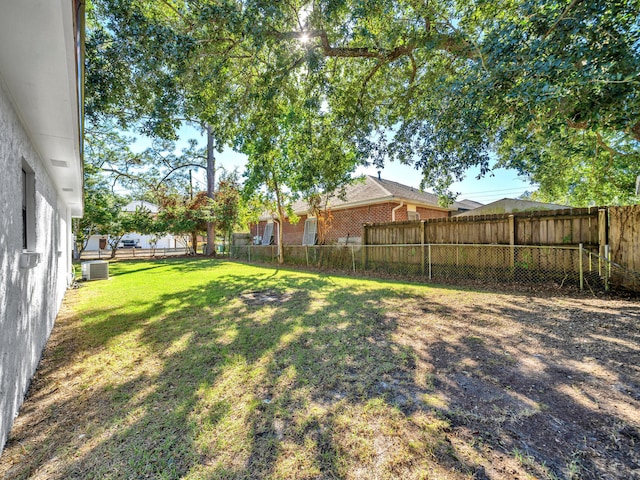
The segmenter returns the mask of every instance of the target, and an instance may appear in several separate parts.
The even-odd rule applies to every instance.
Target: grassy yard
[[[69,293],[27,400],[0,460],[0,477],[13,478],[357,479],[588,478],[640,478],[640,304],[621,300],[504,294],[295,272],[222,261],[178,259],[152,262],[120,262],[111,265],[111,280],[86,283]]]

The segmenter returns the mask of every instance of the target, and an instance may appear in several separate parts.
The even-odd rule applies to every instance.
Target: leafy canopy
[[[250,152],[265,148],[265,136],[254,131],[257,120],[269,122],[270,137],[287,140],[276,148],[278,156],[293,148],[306,167],[315,168],[318,142],[301,141],[290,131],[292,94],[309,102],[303,114],[313,126],[327,123],[356,161],[381,164],[392,159],[413,165],[422,172],[424,184],[441,192],[473,166],[489,171],[494,154],[498,165],[515,168],[540,185],[541,194],[553,199],[563,195],[572,201],[631,201],[635,176],[639,173],[640,111],[640,29],[638,0],[477,0],[473,1],[449,0],[336,0],[277,2],[262,0],[231,1],[185,0],[148,1],[94,0],[92,29],[88,37],[88,113],[91,119],[110,114],[124,125],[139,121],[144,131],[171,138],[180,121],[192,119],[211,125],[218,145],[235,144]],[[343,172],[354,166],[352,160],[340,165]]]

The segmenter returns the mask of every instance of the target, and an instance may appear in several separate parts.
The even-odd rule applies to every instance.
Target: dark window
[[[22,200],[22,236],[23,244],[22,248],[27,249],[28,242],[27,227],[27,173],[23,168],[21,171],[21,178]]]
[[[36,246],[35,219],[35,173],[23,159],[22,166],[20,184],[21,189],[22,229],[22,248],[26,250],[34,251]]]

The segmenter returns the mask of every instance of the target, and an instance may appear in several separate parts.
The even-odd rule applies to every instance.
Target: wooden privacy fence
[[[363,245],[414,244],[486,244],[503,245],[578,246],[581,242],[585,248],[598,247],[606,237],[606,208],[586,208],[582,209],[572,209],[515,213],[442,218],[407,222],[396,222],[376,224],[364,224],[363,229]]]
[[[640,291],[640,205],[623,207],[609,207],[608,240],[611,262],[613,266],[611,278],[613,283],[635,291]]]
[[[537,282],[554,281],[561,285],[572,284],[591,289],[608,289],[610,285],[640,291],[640,206],[608,207],[515,213],[364,225],[361,245],[321,245],[313,246],[285,245],[285,260],[288,264],[311,266],[357,272],[377,272],[436,280],[476,280],[494,282]],[[232,245],[232,256],[252,261],[277,262],[277,246],[252,245],[248,237]]]
[[[441,244],[533,246],[545,247],[579,247],[598,256],[599,260],[598,271],[602,271],[602,262],[609,262],[617,268],[606,270],[615,284],[640,291],[640,267],[640,249],[638,239],[640,232],[640,206],[623,207],[598,207],[457,217],[404,222],[397,222],[363,225],[362,243],[366,246],[409,245],[413,244],[432,245]],[[474,260],[498,266],[516,266],[528,262],[517,254],[526,250],[514,249],[503,259],[504,251],[490,250],[496,254],[495,260],[486,258]],[[364,264],[388,261],[390,256],[399,260],[405,250],[400,248],[396,254],[388,249],[364,248],[362,252]],[[552,258],[552,264],[569,264],[569,260]],[[567,255],[565,250],[557,250],[553,255]],[[486,251],[481,255],[492,255]],[[473,263],[473,258],[466,261]]]

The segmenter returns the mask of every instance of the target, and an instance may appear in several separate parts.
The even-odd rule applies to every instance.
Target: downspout
[[[396,215],[396,211],[400,208],[404,206],[404,201],[401,201],[400,204],[392,209],[392,222],[394,222],[396,221],[395,217]]]

